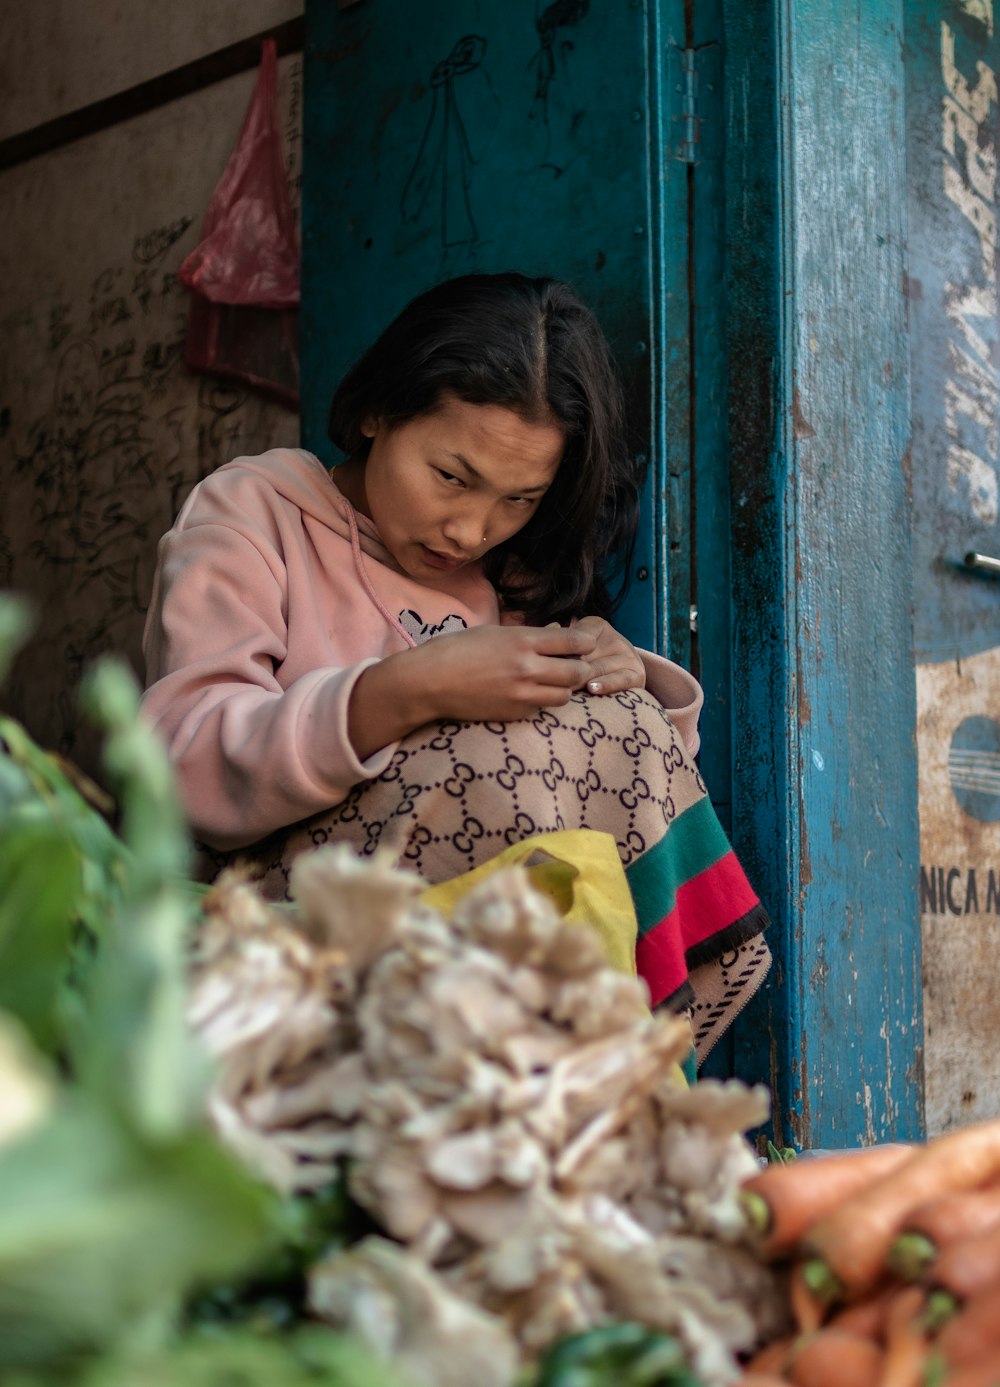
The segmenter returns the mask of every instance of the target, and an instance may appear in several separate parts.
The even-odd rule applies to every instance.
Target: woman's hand
[[[572,622],[570,630],[583,631],[593,636],[595,642],[594,649],[587,659],[591,669],[585,683],[588,692],[597,695],[613,694],[625,690],[645,687],[645,670],[641,659],[633,646],[605,620],[593,615]]]
[[[384,659],[361,673],[352,692],[348,713],[349,735],[356,754],[362,759],[428,722],[448,718],[476,721],[510,721],[532,717],[540,708],[563,706],[599,672],[591,661],[599,639],[584,623],[569,627],[483,626],[446,634]]]

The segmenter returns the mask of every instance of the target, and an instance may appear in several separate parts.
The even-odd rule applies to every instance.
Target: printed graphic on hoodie
[[[423,643],[442,633],[467,629],[467,622],[458,614],[449,614],[439,624],[425,623],[418,612],[410,609],[399,612],[398,620],[400,624],[414,640],[418,644]]]

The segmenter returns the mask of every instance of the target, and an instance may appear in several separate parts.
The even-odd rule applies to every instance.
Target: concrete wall
[[[29,594],[39,607],[39,626],[2,696],[4,705],[36,738],[94,769],[94,741],[76,717],[75,686],[85,664],[102,650],[122,651],[141,675],[140,639],[158,542],[193,483],[232,456],[299,441],[297,413],[220,379],[190,374],[183,365],[189,294],[175,277],[179,264],[197,242],[206,205],[236,141],[257,74],[249,71],[0,171],[0,277],[6,288],[0,316],[0,462],[4,497],[0,517],[0,586]],[[301,14],[301,0],[159,5],[147,0],[79,6],[64,0],[42,0],[25,8],[8,1],[0,76],[6,95],[0,139],[19,134]],[[300,165],[301,55],[290,54],[279,63],[279,110],[293,195],[297,204]]]
[[[1,0],[0,15],[5,40],[0,55],[0,89],[4,92],[0,121],[0,139],[31,128],[163,74],[214,51],[303,14],[303,0],[212,0],[208,5],[182,0],[166,5],[147,0],[38,0],[27,6],[18,0]]]

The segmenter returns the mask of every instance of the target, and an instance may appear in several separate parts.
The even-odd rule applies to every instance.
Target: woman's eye
[[[459,477],[439,468],[437,470],[440,477],[446,482],[451,485],[461,486],[465,485]]]
[[[522,496],[508,497],[510,503],[521,508],[533,505],[538,498]]]

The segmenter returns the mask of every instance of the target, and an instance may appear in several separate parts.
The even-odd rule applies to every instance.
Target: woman
[[[431,883],[460,874],[522,838],[553,829],[587,827],[613,833],[636,900],[642,932],[636,958],[654,1004],[691,1005],[687,969],[701,965],[703,1048],[767,970],[763,912],[718,827],[694,763],[701,692],[693,677],[662,657],[636,649],[614,629],[605,576],[615,559],[627,565],[636,525],[640,479],[626,447],[620,390],[602,330],[572,289],[558,281],[505,274],[466,276],[435,287],[411,302],[345,377],[331,403],[330,434],[347,459],[331,473],[304,450],[280,450],[225,465],[195,489],[162,545],[145,637],[148,684],[143,707],[166,740],[194,830],[220,866],[237,854],[255,861],[264,891],[280,897],[295,853],[327,841],[347,841],[364,855],[386,842]],[[720,958],[746,979],[731,985]]]

